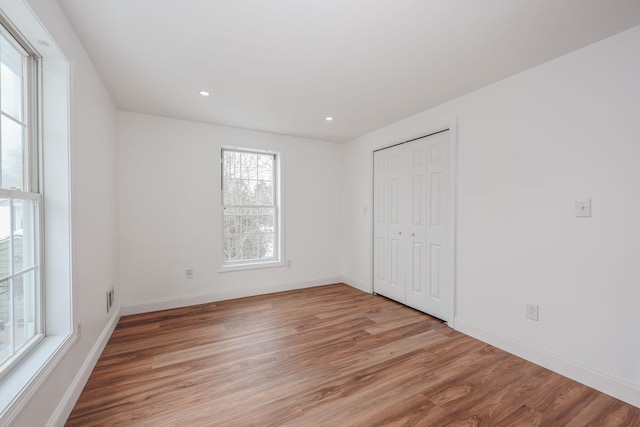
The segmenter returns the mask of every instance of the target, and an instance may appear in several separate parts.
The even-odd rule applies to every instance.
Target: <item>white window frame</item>
[[[13,271],[13,261],[10,262],[10,274],[2,279],[12,280],[16,277],[30,271],[36,271],[34,336],[30,338],[0,366],[0,380],[5,376],[27,356],[45,337],[45,318],[43,296],[44,279],[43,274],[43,246],[44,237],[42,220],[43,216],[43,198],[40,190],[42,186],[41,182],[40,139],[40,119],[41,57],[13,27],[10,22],[0,15],[0,33],[17,49],[25,56],[27,65],[25,71],[23,85],[23,119],[20,121],[2,111],[3,116],[25,127],[26,131],[26,159],[23,165],[27,170],[24,174],[24,189],[6,188],[0,188],[0,198],[8,199],[10,204],[11,220],[11,230],[14,229],[14,200],[31,200],[35,202],[37,207],[34,227],[35,245],[35,255],[34,266],[20,271]],[[10,259],[13,260],[13,231],[10,235]]]
[[[49,377],[62,378],[56,369],[80,339],[80,324],[76,322],[77,309],[74,303],[74,288],[72,272],[71,181],[70,146],[71,134],[71,66],[68,58],[25,0],[0,0],[0,17],[8,28],[21,35],[31,49],[40,55],[39,83],[38,130],[40,187],[43,206],[55,206],[55,209],[42,209],[40,218],[41,254],[46,254],[46,264],[44,257],[40,259],[42,298],[42,312],[45,337],[25,357],[0,379],[0,424],[12,425],[29,403],[31,398]],[[56,415],[53,424],[64,424],[63,411]],[[112,328],[117,318],[112,317]]]
[[[221,206],[221,219],[220,223],[221,237],[221,267],[220,272],[239,271],[261,268],[280,267],[285,266],[284,257],[284,238],[283,225],[284,221],[282,173],[282,154],[276,151],[248,148],[244,148],[225,146],[220,150],[220,176],[221,182],[220,186],[221,192],[220,198]],[[224,222],[224,212],[225,208],[224,199],[224,151],[229,151],[270,155],[274,156],[274,206],[275,210],[274,227],[274,258],[266,260],[243,260],[225,261],[224,256],[225,235]],[[262,206],[249,206],[257,208]]]

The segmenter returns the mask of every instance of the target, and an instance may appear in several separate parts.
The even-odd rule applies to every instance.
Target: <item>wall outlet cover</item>
[[[575,216],[578,217],[591,217],[591,200],[589,199],[587,200],[576,200],[575,203]]]
[[[538,321],[538,305],[531,304],[527,304],[526,307],[526,318],[531,320]]]

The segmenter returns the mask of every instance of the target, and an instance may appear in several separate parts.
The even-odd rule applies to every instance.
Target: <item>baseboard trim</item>
[[[156,299],[121,305],[120,312],[122,316],[183,307],[192,305],[208,303],[226,300],[267,294],[332,284],[341,282],[341,277],[331,277],[312,281],[273,285],[264,287],[241,290],[218,292],[209,292]]]
[[[372,291],[371,286],[367,286],[357,281],[347,277],[341,277],[341,282],[346,284],[363,292],[368,293],[372,293]]]
[[[487,329],[456,317],[455,329],[465,334],[494,346],[536,364],[602,392],[637,407],[640,407],[640,387],[636,386],[597,370],[580,364],[560,356],[532,346],[526,343]]]
[[[117,325],[120,316],[117,310],[103,330],[82,364],[48,421],[47,427],[63,427],[71,412],[98,360]]]

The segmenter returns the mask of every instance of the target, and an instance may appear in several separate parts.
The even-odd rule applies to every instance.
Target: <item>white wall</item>
[[[348,282],[367,291],[371,289],[371,212],[363,217],[362,208],[372,203],[371,150],[425,133],[458,118],[456,269],[456,328],[497,345],[640,406],[640,311],[637,306],[640,296],[640,133],[640,26],[349,142],[345,154],[348,167],[343,196],[343,275]],[[574,200],[593,199],[593,217],[574,218]],[[529,302],[540,306],[540,322],[525,320],[525,306]]]
[[[152,116],[121,112],[119,122],[120,231],[119,240],[121,297],[123,314],[145,311],[314,285],[331,283],[339,280],[341,225],[342,145],[338,144]],[[293,268],[278,267],[236,272],[219,272],[221,264],[220,150],[222,146],[276,150],[281,153],[284,178],[285,238],[286,258],[293,261]],[[193,269],[194,279],[185,279],[186,268]]]
[[[83,324],[81,337],[62,358],[33,394],[13,422],[11,426],[44,426],[48,423],[59,424],[64,422],[92,367],[91,361],[98,353],[116,318],[117,309],[108,316],[105,307],[105,291],[112,286],[117,286],[117,143],[117,112],[109,95],[76,36],[56,2],[45,0],[28,0],[29,5],[70,63],[71,79],[70,119],[71,213],[72,251],[71,255],[74,325]],[[56,205],[49,209],[59,209]]]

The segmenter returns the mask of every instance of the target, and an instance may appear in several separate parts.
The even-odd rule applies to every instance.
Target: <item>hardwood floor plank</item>
[[[70,426],[334,426],[640,426],[640,409],[627,404],[450,329],[440,321],[386,299],[364,293],[343,284],[339,284],[122,317],[65,425]]]

